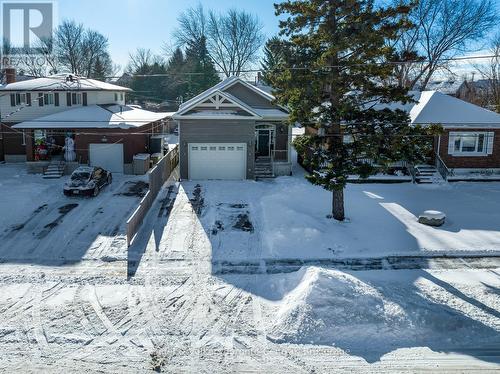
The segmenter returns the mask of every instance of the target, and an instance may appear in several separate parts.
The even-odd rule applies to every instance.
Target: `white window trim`
[[[487,151],[489,142],[493,140],[489,138],[489,132],[450,132],[449,136],[452,141],[450,140],[449,146],[453,147],[449,152],[452,156],[463,157],[483,157],[488,155]],[[471,152],[457,151],[455,149],[455,145],[456,137],[471,137],[476,136],[476,144],[475,142],[476,151]],[[484,135],[483,150],[479,152],[477,150],[479,135]],[[462,149],[462,143],[461,141],[460,149]]]
[[[25,130],[22,130],[22,143],[21,145],[25,146],[26,144],[26,134]]]

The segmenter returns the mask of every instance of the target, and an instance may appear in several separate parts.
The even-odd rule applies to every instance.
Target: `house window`
[[[26,104],[26,94],[24,93],[17,93],[16,96],[16,106],[18,106]]]
[[[452,146],[453,154],[458,155],[482,155],[486,154],[488,141],[488,133],[450,133],[450,142]]]
[[[54,105],[54,94],[52,93],[46,93],[48,94],[44,94],[44,105]]]
[[[123,101],[124,99],[124,94],[122,93],[120,93],[120,100]]]
[[[115,102],[118,101],[118,93],[114,93],[114,100]]]
[[[82,101],[82,94],[80,93],[72,93],[72,105],[81,105]]]

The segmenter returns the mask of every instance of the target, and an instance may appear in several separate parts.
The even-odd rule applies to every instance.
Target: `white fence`
[[[146,194],[139,203],[139,205],[127,221],[127,244],[129,247],[141,226],[143,221],[162,187],[168,179],[173,171],[177,166],[179,162],[179,149],[177,145],[171,150],[148,172],[149,188]]]

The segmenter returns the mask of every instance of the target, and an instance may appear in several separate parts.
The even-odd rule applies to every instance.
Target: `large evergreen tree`
[[[284,46],[282,41],[276,35],[267,41],[265,45],[263,50],[264,54],[261,64],[262,71],[263,75],[262,78],[265,84],[270,84],[269,74],[270,76],[280,65],[284,63]]]
[[[408,26],[406,18],[409,7],[376,7],[372,0],[288,0],[275,5],[277,15],[287,17],[280,22],[281,34],[285,39],[283,43],[284,59],[280,69],[274,69],[268,78],[275,90],[278,101],[291,107],[291,123],[296,121],[316,126],[320,135],[305,139],[305,148],[309,149],[307,161],[314,172],[308,177],[311,182],[333,192],[332,217],[338,220],[344,220],[344,190],[349,175],[368,176],[373,170],[370,163],[365,163],[362,159],[371,159],[381,166],[397,160],[423,160],[429,150],[430,138],[425,137],[426,130],[410,126],[408,114],[401,110],[392,109],[386,103],[411,101],[405,90],[388,84],[394,72],[394,65],[386,62],[394,60],[394,52],[387,41],[396,37],[398,31]]]
[[[187,73],[187,79],[188,81],[186,93],[186,99],[189,99],[195,96],[218,83],[220,80],[219,76],[211,59],[208,52],[206,39],[203,35],[200,38],[190,41],[186,49],[185,56],[186,56],[185,65]]]
[[[185,74],[185,67],[186,63],[184,54],[180,48],[177,48],[168,61],[166,69],[168,75],[168,79],[165,84],[165,96],[172,110],[177,110],[178,104],[184,97],[186,93],[188,81],[187,77]]]

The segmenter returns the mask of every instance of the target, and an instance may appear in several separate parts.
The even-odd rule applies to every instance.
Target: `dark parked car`
[[[67,196],[83,195],[84,196],[97,196],[102,188],[112,182],[112,174],[100,167],[78,167],[72,174],[69,181],[64,186],[64,194]]]

